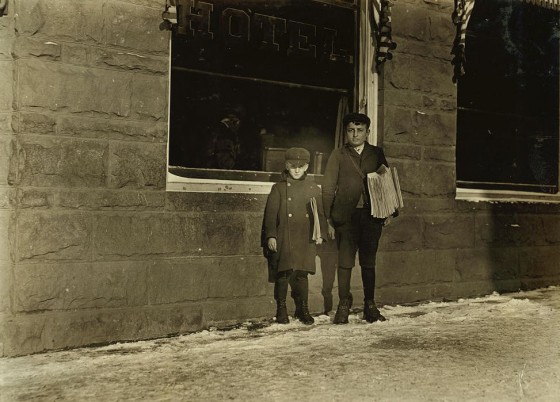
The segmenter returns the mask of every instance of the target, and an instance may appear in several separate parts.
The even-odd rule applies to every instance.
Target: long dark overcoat
[[[283,180],[273,185],[268,198],[264,214],[262,244],[264,253],[269,263],[269,281],[273,282],[275,278],[275,273],[292,269],[315,273],[316,244],[312,238],[314,221],[311,206],[311,197],[316,199],[322,238],[326,240],[327,236],[327,228],[323,210],[321,190],[319,186],[313,182],[305,179],[295,180],[284,174]],[[272,237],[277,239],[277,252],[270,252],[267,247],[267,240]]]

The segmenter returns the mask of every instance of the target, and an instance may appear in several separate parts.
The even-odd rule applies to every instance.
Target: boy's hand
[[[323,243],[323,238],[319,238],[316,240],[316,244],[319,245]]]
[[[273,252],[277,252],[277,242],[276,238],[272,237],[268,239],[268,246],[269,250]]]
[[[333,225],[331,224],[330,220],[327,220],[328,231],[328,235],[330,239],[335,239],[335,229]]]

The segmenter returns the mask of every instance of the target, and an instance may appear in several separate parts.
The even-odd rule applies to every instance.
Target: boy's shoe
[[[286,301],[284,300],[282,301],[277,301],[277,303],[276,322],[279,324],[287,324],[289,323],[289,319],[287,310]]]
[[[303,323],[307,325],[310,325],[314,323],[314,318],[310,315],[307,302],[303,301],[302,301],[296,309],[297,316],[295,313],[294,316],[296,318]]]
[[[348,321],[349,311],[349,300],[347,299],[342,299],[339,303],[334,319],[334,324],[346,324],[350,321]]]
[[[365,300],[364,303],[363,319],[367,321],[368,323],[372,323],[378,321],[386,321],[386,319],[380,312],[376,306],[374,301],[372,300]]]

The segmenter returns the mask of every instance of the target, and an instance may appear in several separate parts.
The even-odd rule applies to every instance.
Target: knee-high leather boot
[[[364,292],[364,302],[363,319],[370,323],[378,321],[386,321],[385,317],[381,314],[374,302],[375,282],[375,267],[361,267],[362,279],[363,286]]]
[[[307,272],[301,271],[295,271],[294,276],[293,285],[295,285],[295,290],[297,294],[296,307],[296,311],[294,317],[296,318],[306,325],[310,325],[314,323],[314,318],[309,314],[308,299],[308,276]]]
[[[276,322],[280,324],[285,324],[289,323],[289,320],[287,311],[286,300],[289,280],[285,272],[280,272],[277,276],[275,283],[275,287],[274,292],[276,300],[277,305],[276,318]]]
[[[342,268],[339,267],[337,271],[338,281],[339,304],[334,318],[334,324],[344,324],[348,323],[349,311],[351,307],[351,300],[350,285],[352,269]]]

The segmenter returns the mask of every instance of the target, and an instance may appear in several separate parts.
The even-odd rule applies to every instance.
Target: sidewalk
[[[308,326],[295,322],[285,325],[274,324],[261,329],[251,325],[228,331],[209,331],[173,338],[48,353],[23,357],[0,359],[0,401],[218,401],[227,400],[250,401],[461,401],[469,400],[502,401],[560,401],[560,286],[546,289],[444,303],[431,303],[412,307],[396,306],[381,309],[389,321],[369,325],[354,313],[349,325],[332,325],[332,317],[318,316],[314,325]]]

